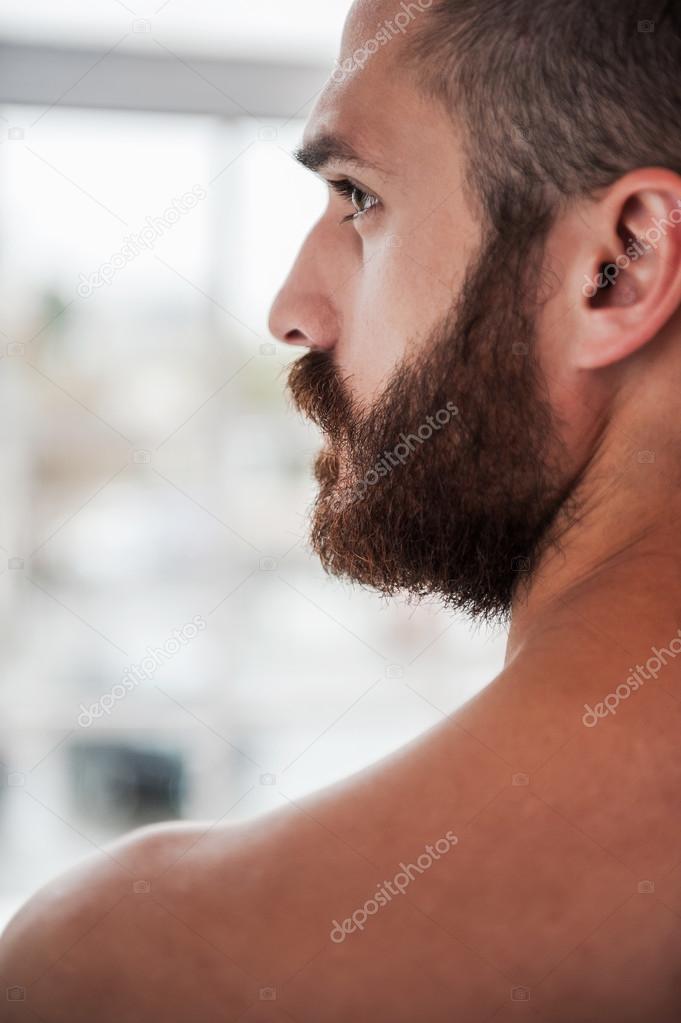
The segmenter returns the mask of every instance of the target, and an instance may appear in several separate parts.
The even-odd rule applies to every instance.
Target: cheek
[[[342,349],[338,353],[339,361],[346,372],[353,374],[353,393],[366,401],[374,399],[405,356],[416,350],[449,307],[452,295],[435,274],[410,253],[399,246],[387,243],[373,253],[367,245],[364,265],[347,296],[347,304],[343,320],[345,326]]]

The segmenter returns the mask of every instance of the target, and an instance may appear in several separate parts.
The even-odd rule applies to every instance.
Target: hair
[[[443,102],[458,124],[463,124],[469,166],[467,183],[490,225],[499,232],[529,236],[543,233],[567,201],[596,193],[636,167],[661,166],[681,174],[681,0],[438,0],[410,40],[406,62],[427,94]]]

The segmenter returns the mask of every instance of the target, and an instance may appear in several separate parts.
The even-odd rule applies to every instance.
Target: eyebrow
[[[349,141],[338,135],[329,133],[324,133],[312,139],[295,150],[293,154],[295,159],[304,166],[315,173],[319,173],[332,162],[338,162],[373,171],[385,177],[389,177],[390,173],[378,164],[359,154]]]

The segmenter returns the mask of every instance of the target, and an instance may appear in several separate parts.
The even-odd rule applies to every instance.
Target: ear
[[[583,233],[571,260],[570,275],[581,302],[573,315],[573,326],[577,331],[574,352],[575,366],[580,369],[594,369],[614,364],[642,348],[660,333],[681,305],[681,177],[668,170],[653,168],[633,171],[621,178],[590,206],[587,214],[590,231]]]

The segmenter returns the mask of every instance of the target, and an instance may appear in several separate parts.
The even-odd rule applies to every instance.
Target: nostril
[[[284,337],[284,340],[289,343],[296,344],[307,344],[308,342],[306,337],[299,329],[294,329],[287,332]]]

